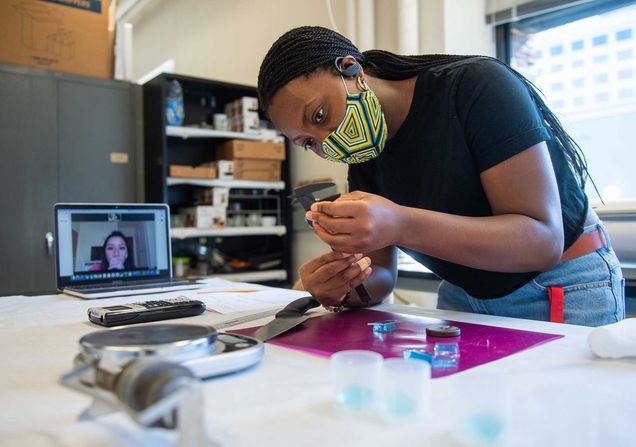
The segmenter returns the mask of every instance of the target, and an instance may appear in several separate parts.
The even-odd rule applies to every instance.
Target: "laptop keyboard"
[[[93,284],[70,286],[69,289],[80,291],[86,293],[101,293],[114,292],[124,290],[134,290],[158,287],[167,287],[187,284],[191,281],[185,280],[176,280],[160,282],[147,280],[148,281],[135,281],[134,283],[124,284],[113,286],[113,285],[101,287]]]

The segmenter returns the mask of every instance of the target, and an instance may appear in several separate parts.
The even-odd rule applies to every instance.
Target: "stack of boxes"
[[[226,226],[227,214],[227,210],[229,199],[229,189],[222,187],[214,187],[200,190],[195,193],[195,207],[182,208],[182,213],[187,214],[187,219],[186,226],[193,226],[199,228],[222,228]]]
[[[285,157],[285,143],[239,140],[230,140],[216,148],[217,165],[219,172],[219,178],[230,178],[242,180],[273,181],[277,181],[281,179],[281,164]]]
[[[260,119],[258,113],[258,99],[255,97],[250,97],[244,96],[225,105],[225,112],[228,118],[229,131],[248,133],[251,134],[260,134]]]
[[[285,142],[240,140],[234,139],[217,146],[215,150],[215,161],[196,166],[170,165],[169,170],[170,177],[191,178],[209,178],[263,181],[281,181],[281,165],[285,157]],[[215,187],[198,190],[195,194],[194,206],[181,209],[182,213],[187,216],[185,226],[193,226],[199,228],[217,228],[226,226],[229,188]],[[224,109],[228,117],[229,130],[252,134],[261,134],[257,97],[243,97],[227,104]]]

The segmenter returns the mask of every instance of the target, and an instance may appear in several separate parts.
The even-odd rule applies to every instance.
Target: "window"
[[[552,66],[551,71],[554,73],[563,71],[563,64],[560,64]]]
[[[597,36],[594,36],[592,39],[592,45],[594,46],[598,46],[607,44],[607,35],[601,35]]]
[[[557,45],[559,46],[554,46],[550,48],[550,55],[553,56],[559,55],[563,53],[563,46],[561,45]]]
[[[555,92],[562,91],[564,87],[564,86],[563,82],[556,82],[558,83],[553,83],[551,86],[551,91]]]
[[[605,202],[620,199],[636,200],[636,176],[633,171],[636,164],[636,152],[624,142],[636,141],[636,67],[634,63],[636,48],[634,33],[636,26],[636,0],[572,2],[572,6],[519,18],[498,27],[498,55],[531,81],[545,94],[547,103],[562,122],[565,129],[582,149],[587,159],[589,171]],[[589,181],[586,193],[592,203],[600,199]],[[550,54],[549,58],[535,59],[531,56],[539,52]],[[552,68],[562,64],[563,70],[555,74]]]
[[[599,103],[608,101],[609,100],[609,96],[608,92],[602,92],[594,95],[594,98],[595,102]]]
[[[621,30],[616,33],[616,40],[618,41],[630,39],[632,38],[632,30],[630,29],[623,29],[625,30]]]
[[[604,83],[608,81],[608,75],[605,73],[601,73],[603,74],[598,74],[594,76],[594,83],[596,84],[600,84]]]
[[[397,255],[399,268],[401,277],[402,276],[421,276],[424,274],[433,275],[431,271],[425,267],[420,264],[414,259],[406,253],[399,249],[398,248]],[[404,275],[404,272],[408,274]]]

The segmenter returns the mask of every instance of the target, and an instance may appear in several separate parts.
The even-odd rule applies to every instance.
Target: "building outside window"
[[[587,159],[590,173],[598,188],[604,201],[627,199],[636,199],[636,177],[633,173],[636,162],[636,77],[636,61],[633,56],[636,48],[634,33],[636,26],[636,4],[632,4],[582,18],[573,15],[573,20],[562,19],[567,15],[561,11],[559,23],[555,26],[545,26],[550,21],[533,19],[511,23],[509,37],[510,65],[532,81],[543,93],[547,103],[559,117],[567,131],[581,147]],[[601,201],[589,181],[586,192],[592,202]],[[555,70],[551,68],[563,65],[563,70]],[[537,54],[549,54],[549,57],[536,57]]]

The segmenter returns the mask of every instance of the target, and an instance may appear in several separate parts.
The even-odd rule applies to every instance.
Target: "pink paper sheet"
[[[297,327],[269,341],[271,344],[326,357],[338,351],[352,349],[362,349],[376,351],[386,358],[395,357],[402,357],[402,352],[407,349],[425,349],[431,352],[436,342],[457,342],[460,354],[457,368],[434,368],[432,374],[433,378],[445,376],[505,357],[562,337],[559,335],[496,327],[484,325],[460,322],[362,309],[318,316],[307,320]],[[450,338],[426,337],[426,326],[444,324],[456,326],[461,329],[461,336]],[[384,320],[397,320],[396,331],[386,334],[374,334],[372,328],[368,323],[383,321]],[[249,336],[256,328],[230,331]]]

